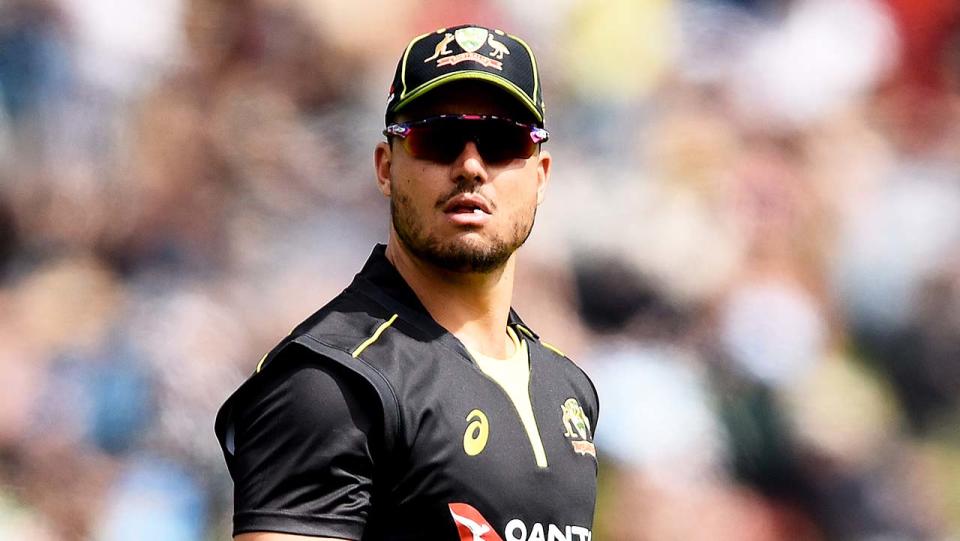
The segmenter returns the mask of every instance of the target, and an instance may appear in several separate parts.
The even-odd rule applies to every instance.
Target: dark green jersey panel
[[[535,539],[573,541],[590,540],[596,494],[597,461],[592,436],[599,414],[596,393],[587,376],[574,363],[547,346],[511,311],[508,322],[528,344],[530,360],[530,398],[548,465],[540,467],[517,410],[502,388],[477,367],[462,344],[433,320],[384,255],[384,246],[377,246],[361,272],[344,292],[300,325],[265,358],[258,371],[228,399],[218,415],[216,429],[235,487],[234,532],[271,531],[366,540],[449,540],[526,541]]]

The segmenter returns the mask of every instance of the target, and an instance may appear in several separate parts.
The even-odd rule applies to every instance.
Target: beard
[[[490,273],[502,267],[516,250],[525,243],[531,232],[535,220],[536,206],[528,213],[516,219],[506,235],[475,241],[458,238],[442,239],[425,231],[423,224],[418,218],[409,198],[395,190],[390,202],[391,215],[393,226],[400,240],[412,254],[436,267],[449,271],[464,273]],[[458,191],[444,199],[448,199],[462,192]],[[442,203],[438,202],[437,207],[442,207]]]

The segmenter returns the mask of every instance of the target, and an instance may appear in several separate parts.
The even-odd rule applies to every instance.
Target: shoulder
[[[584,409],[595,423],[599,415],[599,402],[598,393],[593,382],[585,370],[562,351],[523,325],[516,325],[530,345],[531,350],[536,350],[549,364],[551,371],[558,375],[577,391],[578,396],[583,402]]]
[[[559,370],[566,376],[587,385],[592,386],[592,382],[586,372],[574,361],[561,350],[532,331],[524,325],[516,325],[516,327],[522,334],[531,348],[539,350],[542,355],[550,362],[553,370]]]
[[[384,409],[375,407],[380,402],[377,390],[360,373],[292,341],[286,341],[269,353],[270,363],[265,363],[226,400],[217,414],[215,430],[225,451],[232,454],[237,436],[244,432],[283,430],[290,434],[297,434],[300,428],[308,432],[317,426],[330,426],[344,419],[363,418],[363,423],[371,422],[389,427]],[[344,413],[353,413],[359,403],[364,405],[362,414],[345,417]]]
[[[231,454],[241,429],[256,432],[260,420],[295,435],[300,426],[309,431],[318,426],[334,426],[344,418],[378,426],[385,446],[392,447],[400,423],[397,399],[393,387],[378,369],[351,356],[351,348],[362,342],[366,332],[365,326],[376,326],[377,316],[366,311],[354,312],[339,310],[337,305],[356,308],[356,304],[339,298],[312,316],[281,341],[261,359],[254,372],[222,405],[216,417],[215,431],[225,452]]]
[[[422,343],[418,340],[407,340],[406,335],[414,329],[399,320],[397,313],[386,307],[364,291],[356,279],[353,284],[297,326],[271,350],[265,354],[257,365],[254,374],[227,400],[218,416],[218,431],[236,404],[250,399],[251,395],[291,375],[290,367],[327,367],[327,372],[353,385],[370,389],[382,407],[385,430],[395,432],[400,422],[400,405],[397,395],[398,365],[403,352],[412,349],[411,343]],[[299,379],[310,379],[310,375],[298,374]]]
[[[376,393],[357,375],[334,363],[316,361],[308,358],[311,353],[295,346],[284,349],[284,354],[276,363],[252,378],[253,382],[234,403],[234,421],[238,427],[255,427],[262,422],[268,427],[282,427],[294,434],[312,432],[318,427],[335,426],[345,420],[366,425],[377,422],[380,417],[375,407]]]
[[[311,341],[323,344],[352,356],[358,347],[374,333],[378,327],[393,316],[386,308],[364,295],[358,293],[357,288],[351,286],[293,329],[291,338],[299,338],[302,343]]]

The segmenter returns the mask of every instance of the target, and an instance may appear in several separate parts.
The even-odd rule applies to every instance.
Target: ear
[[[537,166],[537,205],[541,204],[544,200],[546,187],[549,181],[552,163],[552,157],[549,151],[541,150],[538,155]]]
[[[392,150],[389,142],[381,142],[376,145],[374,156],[374,162],[377,179],[378,188],[384,196],[389,197],[391,194],[391,174]]]

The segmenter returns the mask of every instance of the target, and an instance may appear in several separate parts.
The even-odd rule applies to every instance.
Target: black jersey
[[[265,531],[366,540],[581,541],[590,540],[596,493],[597,463],[592,434],[598,415],[597,395],[587,376],[571,361],[544,343],[511,311],[508,323],[528,344],[530,368],[529,393],[547,463],[538,465],[530,439],[514,406],[501,387],[479,369],[461,342],[434,321],[388,260],[381,244],[348,288],[298,327],[262,360],[255,374],[228,399],[217,416],[216,431],[235,485],[234,533]]]

